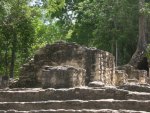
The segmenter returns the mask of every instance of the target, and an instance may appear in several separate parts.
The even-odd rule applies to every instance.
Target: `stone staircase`
[[[150,113],[150,86],[146,83],[150,83],[149,76],[147,78],[147,72],[142,70],[136,70],[133,66],[129,65],[125,65],[120,67],[115,67],[114,57],[111,53],[101,50],[95,48],[91,48],[85,47],[74,43],[58,42],[54,43],[56,44],[49,45],[49,44],[42,48],[37,51],[32,59],[26,64],[24,64],[20,71],[19,80],[10,82],[8,87],[12,89],[0,89],[0,113]],[[4,78],[0,79],[0,83],[4,83],[4,87],[0,87],[1,88],[7,87],[6,83]]]
[[[23,88],[5,89],[1,89],[0,92],[0,113],[150,113],[150,87],[148,86],[140,86],[136,85],[136,86],[125,85],[123,86],[118,88],[114,87],[100,87],[102,88],[87,87],[59,89],[47,88],[48,89],[36,88]],[[130,88],[134,86],[134,89]]]

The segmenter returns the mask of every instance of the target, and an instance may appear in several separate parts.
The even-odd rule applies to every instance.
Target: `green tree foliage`
[[[59,39],[61,35],[59,31],[59,29],[56,24],[54,18],[52,20],[51,15],[54,13],[64,6],[64,0],[57,0],[59,1],[53,0],[4,0],[0,0],[0,39],[1,43],[0,48],[0,75],[4,75],[8,76],[8,75],[13,78],[15,73],[16,76],[18,73],[19,67],[31,56],[33,51],[46,44],[47,43],[51,43],[55,41],[53,40]]]
[[[48,43],[52,43],[57,40],[61,40],[74,41],[80,44],[90,46],[94,46],[100,49],[109,51],[115,55],[116,43],[118,47],[118,54],[119,58],[118,60],[118,64],[124,64],[128,62],[135,50],[138,38],[138,28],[139,12],[145,12],[146,15],[149,15],[150,10],[149,0],[145,3],[145,8],[139,11],[139,0],[0,0],[0,57],[0,74],[5,75],[9,75],[13,78],[13,73],[18,74],[18,70],[21,65],[30,57],[31,57],[35,50]],[[148,29],[150,21],[147,21]],[[147,32],[147,39],[149,36],[149,32]]]
[[[131,56],[135,50],[137,41],[138,27],[138,1],[136,0],[88,0],[84,0],[84,1],[77,4],[77,8],[78,16],[77,14],[76,22],[71,40],[76,41],[79,43],[88,45],[89,46],[95,46],[101,49],[109,51],[115,54],[115,49],[116,41],[118,44],[119,62],[120,64],[127,63]]]
[[[0,8],[2,9],[0,13],[0,33],[1,37],[0,37],[2,41],[1,46],[1,66],[0,64],[1,69],[5,69],[2,74],[6,74],[4,75],[8,76],[8,73],[13,79],[15,67],[20,61],[24,62],[27,57],[28,57],[29,53],[29,49],[34,41],[34,36],[33,38],[34,30],[34,29],[32,25],[32,20],[31,16],[28,11],[27,2],[26,0],[22,1],[24,0],[4,0],[0,2]],[[19,56],[20,58],[21,56],[22,60],[17,60]]]
[[[66,38],[62,35],[60,27],[57,22],[57,18],[53,16],[51,15],[53,15],[57,12],[61,10],[64,6],[65,4],[65,0],[40,0],[42,1],[36,0],[35,4],[32,6],[34,11],[37,14],[35,19],[33,20],[35,31],[35,39],[36,39],[34,43],[33,50],[35,50],[48,43],[52,43],[56,41],[57,40],[61,40]]]
[[[134,52],[135,51],[138,37],[138,30],[139,6],[139,2],[136,0],[82,0],[66,0],[65,3],[65,7],[60,10],[56,11],[52,16],[58,19],[57,24],[59,26],[62,36],[66,38],[68,36],[66,40],[70,41],[74,41],[80,44],[97,47],[100,49],[106,50],[114,54],[115,56],[115,52],[116,44],[117,42],[118,48],[119,64],[124,64],[128,62]]]

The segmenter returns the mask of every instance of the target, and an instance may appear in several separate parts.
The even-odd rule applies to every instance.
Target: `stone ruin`
[[[9,88],[0,89],[0,113],[150,113],[150,92],[149,77],[148,73],[144,70],[139,70],[130,65],[126,65],[118,67],[115,67],[114,59],[113,55],[108,52],[96,49],[97,48],[88,48],[74,43],[58,42],[51,45],[47,45],[35,53],[34,58],[27,63],[22,66],[20,73],[20,77],[18,81],[9,83]],[[3,87],[6,87],[6,78],[1,79]]]
[[[21,69],[20,76],[19,80],[15,83],[11,84],[10,87],[33,87],[54,88],[67,88],[74,87],[89,86],[94,83],[96,87],[98,84],[110,86],[120,86],[126,84],[146,84],[148,83],[148,79],[147,72],[144,70],[137,70],[132,67],[133,66],[127,65],[120,67],[115,67],[114,56],[110,53],[106,51],[101,50],[94,48],[90,48],[78,45],[79,44],[73,43],[69,43],[61,41],[59,42],[54,43],[56,44],[49,45],[49,44],[44,47],[40,49],[35,53],[34,58],[30,60],[26,65],[25,63]]]
[[[83,86],[88,85],[90,81],[91,82],[96,81],[100,81],[106,84],[107,85],[111,85],[115,84],[114,75],[115,77],[115,72],[114,57],[108,52],[96,49],[97,48],[89,48],[81,46],[75,43],[58,42],[56,43],[51,45],[47,45],[36,52],[34,58],[28,62],[29,63],[23,65],[21,69],[19,81],[15,84],[12,84],[16,87],[46,87],[65,88]]]

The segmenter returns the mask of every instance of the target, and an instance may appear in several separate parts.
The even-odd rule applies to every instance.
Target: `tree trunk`
[[[12,39],[13,37],[12,42],[12,46],[11,53],[12,51],[11,56],[10,72],[9,77],[12,78],[14,78],[14,74],[15,64],[16,57],[17,45],[17,32],[15,30],[14,26],[12,26],[12,32],[13,34]],[[20,9],[20,7],[19,9],[20,5],[20,0],[18,0],[17,3],[18,9],[18,13]],[[13,19],[17,18],[16,19],[16,21],[18,16],[20,16],[18,14],[13,16],[17,16]],[[15,24],[15,21],[14,22]]]
[[[150,42],[150,17],[149,15],[146,19],[146,38],[149,45]]]
[[[12,28],[13,30],[13,38],[12,47],[11,51],[12,51],[11,55],[11,59],[10,70],[10,75],[9,73],[10,78],[14,78],[14,73],[15,65],[16,51],[17,38],[16,31],[15,33],[14,28]]]
[[[8,48],[6,46],[5,51],[5,61],[4,59],[5,63],[5,76],[8,76]]]
[[[139,18],[139,38],[138,39],[137,48],[131,59],[129,63],[130,64],[135,67],[138,68],[139,64],[143,59],[145,56],[146,49],[147,45],[147,41],[145,35],[146,30],[145,32],[145,25],[146,27],[145,22],[145,17],[143,13],[140,13]],[[139,10],[141,10],[144,6],[145,0],[139,0]]]

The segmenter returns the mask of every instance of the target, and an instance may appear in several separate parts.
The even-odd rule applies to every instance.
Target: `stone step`
[[[142,92],[146,92],[150,93],[150,86],[139,85],[135,85],[131,84],[133,85],[127,84],[125,85],[120,86],[117,88],[122,89],[130,91]]]
[[[87,88],[79,88],[61,89],[51,89],[53,88],[47,89],[42,89],[38,88],[32,89],[16,89],[0,90],[0,102],[4,102],[2,101],[9,102],[27,102],[38,101],[55,100],[72,100],[76,99],[83,100],[91,100],[108,99],[113,99],[122,100],[126,100],[128,92],[129,91],[126,91],[114,88],[98,89],[89,88],[85,87]]]
[[[87,88],[79,88],[61,89],[46,89],[36,88],[30,89],[24,88],[26,89],[10,89],[0,90],[0,102],[27,102],[38,101],[55,100],[72,100],[76,99],[83,100],[91,100],[108,99],[126,100],[130,99],[139,100],[150,100],[150,93],[143,92],[139,92],[127,91],[114,88],[99,89]]]
[[[129,92],[129,94],[127,96],[127,100],[131,99],[136,100],[150,100],[150,93],[140,92]]]
[[[124,109],[128,110],[143,111],[150,112],[150,99],[149,101],[145,101],[129,100],[118,100],[107,99],[103,100],[90,100],[86,101],[80,100],[76,100],[58,101],[47,101],[29,102],[0,102],[0,110],[10,110],[12,109],[20,111],[40,110],[43,109],[43,110],[54,109],[72,109],[76,110],[87,109],[93,109],[97,110],[102,109],[110,109],[115,110]]]
[[[144,111],[140,111],[126,110],[118,110],[104,109],[99,110],[91,109],[85,109],[79,110],[67,109],[69,110],[61,109],[53,110],[55,109],[50,109],[48,110],[37,110],[27,111],[23,111],[9,110],[7,111],[1,110],[0,113],[149,113]]]

